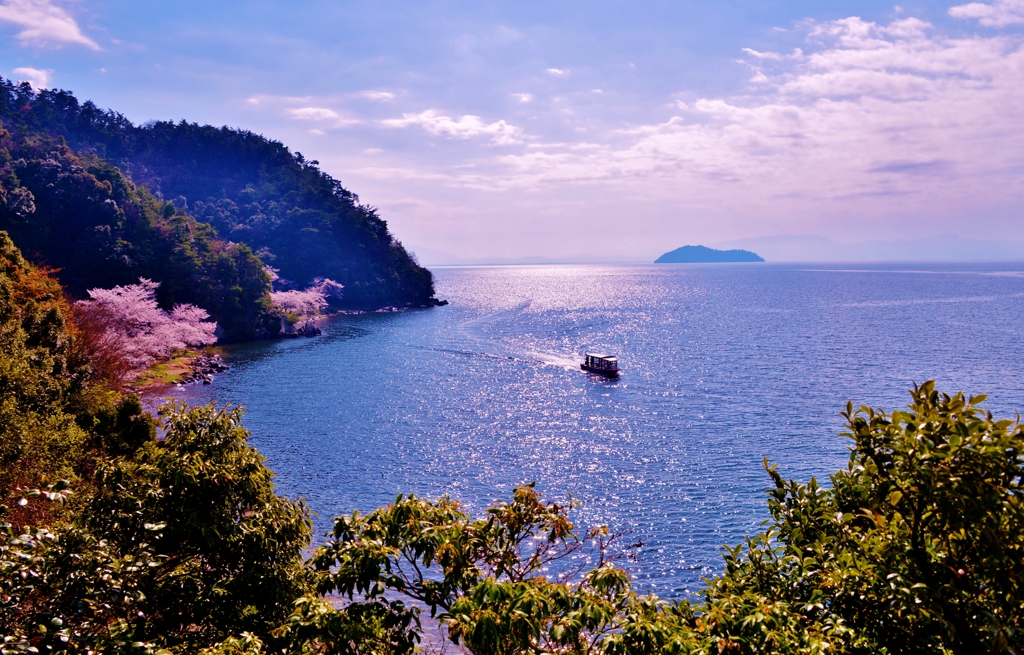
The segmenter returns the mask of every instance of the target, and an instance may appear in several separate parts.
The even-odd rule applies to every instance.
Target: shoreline
[[[316,337],[322,334],[320,325],[323,321],[340,316],[354,316],[381,313],[392,313],[446,306],[449,301],[433,299],[433,304],[401,307],[392,305],[371,309],[342,309],[311,317],[302,317],[293,324],[282,319],[282,329],[277,334],[229,344],[216,344],[187,352],[156,363],[141,372],[137,378],[126,385],[128,389],[145,400],[159,396],[166,390],[191,384],[212,384],[215,374],[226,371],[231,367],[223,360],[225,346],[235,343],[247,343]]]

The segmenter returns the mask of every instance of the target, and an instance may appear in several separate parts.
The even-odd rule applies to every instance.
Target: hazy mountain
[[[821,236],[807,235],[778,235],[772,236],[730,240],[715,244],[719,247],[754,249],[768,260],[774,262],[911,261],[999,261],[1024,259],[1024,244],[1011,241],[977,240],[964,239],[951,235],[947,235],[915,240],[872,240],[856,243],[841,243]]]

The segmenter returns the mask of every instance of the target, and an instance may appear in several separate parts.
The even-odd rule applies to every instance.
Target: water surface
[[[177,389],[172,395],[196,403],[210,400],[247,406],[252,439],[277,473],[280,493],[304,497],[317,514],[317,534],[325,532],[335,514],[370,510],[410,491],[429,498],[451,493],[477,512],[521,482],[535,481],[547,497],[580,499],[579,522],[626,530],[645,544],[633,569],[640,586],[672,598],[700,589],[700,578],[720,571],[720,545],[738,543],[766,518],[764,458],[770,458],[787,478],[825,477],[847,461],[840,412],[847,400],[892,409],[907,404],[910,383],[935,378],[943,389],[990,393],[989,408],[1006,416],[1024,405],[1024,350],[1020,324],[1024,311],[1024,265],[809,266],[750,264],[742,265],[563,266],[485,267],[436,269],[438,293],[452,304],[431,310],[338,317],[327,322],[321,338],[248,344],[230,349],[231,371],[218,375],[213,385]],[[584,373],[577,366],[585,350],[617,353],[626,373],[615,382]]]

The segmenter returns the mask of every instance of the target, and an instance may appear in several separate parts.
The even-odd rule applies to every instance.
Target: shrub
[[[140,543],[151,543],[152,552],[164,564],[144,573],[147,598],[141,606],[146,618],[146,639],[187,649],[209,646],[231,635],[250,632],[267,640],[271,629],[282,624],[292,609],[293,602],[305,591],[302,555],[309,542],[310,522],[305,505],[274,495],[273,476],[260,455],[247,442],[248,432],[240,425],[241,411],[207,406],[191,408],[171,404],[160,411],[166,434],[162,443],[147,442],[130,457],[116,459],[99,469],[96,492],[81,518],[88,531],[105,539],[117,552],[132,554]]]

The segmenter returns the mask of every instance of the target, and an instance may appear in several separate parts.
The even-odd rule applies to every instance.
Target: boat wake
[[[494,328],[506,324],[521,323],[523,315],[531,308],[531,302],[527,301],[508,309],[492,313],[463,322],[457,327],[457,339],[461,347],[425,347],[431,350],[458,355],[509,360],[535,365],[551,366],[571,370],[579,370],[580,356],[575,353],[565,352],[552,352],[530,348],[517,348],[516,344],[507,342]]]

